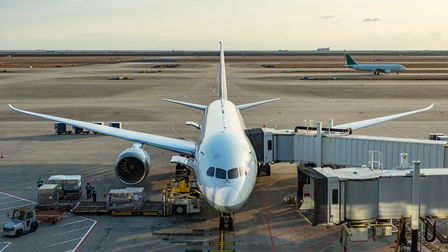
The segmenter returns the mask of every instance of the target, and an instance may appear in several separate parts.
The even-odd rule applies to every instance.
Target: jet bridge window
[[[228,178],[230,179],[234,179],[239,177],[239,173],[238,168],[232,168],[234,169],[230,169],[228,172]]]
[[[227,174],[226,170],[220,168],[216,168],[216,173],[215,177],[219,178],[220,179],[226,179],[226,174],[227,176],[226,172]]]
[[[209,167],[209,168],[206,173],[208,176],[214,177],[215,173],[215,167]]]

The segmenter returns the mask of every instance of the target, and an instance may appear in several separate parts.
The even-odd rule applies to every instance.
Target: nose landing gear
[[[221,213],[220,222],[220,227],[219,225],[220,230],[233,230],[233,219],[230,214],[231,213]]]

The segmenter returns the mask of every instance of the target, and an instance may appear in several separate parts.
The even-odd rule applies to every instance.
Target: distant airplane
[[[361,71],[368,71],[372,72],[377,75],[381,74],[379,73],[384,73],[388,74],[392,72],[397,72],[406,70],[406,69],[403,65],[397,64],[358,64],[353,60],[349,54],[345,54],[345,56],[347,61],[347,65],[344,65],[345,67]]]
[[[131,148],[124,150],[117,158],[115,168],[115,174],[122,183],[129,185],[136,185],[142,182],[148,176],[150,169],[150,155],[141,147],[145,144],[179,153],[183,156],[173,156],[172,161],[177,162],[194,171],[199,188],[205,200],[216,210],[220,213],[220,228],[233,228],[233,220],[231,216],[245,204],[254,188],[258,171],[263,163],[259,164],[254,148],[245,133],[246,126],[239,111],[279,99],[274,99],[237,105],[228,100],[223,45],[220,41],[219,98],[207,106],[186,102],[165,99],[163,100],[194,108],[204,112],[202,124],[187,122],[196,127],[200,132],[197,142],[170,137],[138,132],[124,129],[111,127],[59,117],[22,110],[9,106],[14,111],[52,121],[59,122],[107,135],[135,142]],[[358,129],[405,116],[428,110],[434,105],[418,110],[382,117],[332,127],[338,129]],[[267,174],[271,174],[269,165],[268,170]]]

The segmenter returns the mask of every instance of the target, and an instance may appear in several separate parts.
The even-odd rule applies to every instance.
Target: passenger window
[[[238,178],[239,175],[238,168],[234,168],[228,171],[228,177],[229,179],[233,179]]]
[[[209,167],[209,168],[206,173],[208,176],[214,177],[215,172],[215,168],[213,167]]]
[[[220,168],[216,168],[216,177],[220,179],[226,179],[226,170]]]

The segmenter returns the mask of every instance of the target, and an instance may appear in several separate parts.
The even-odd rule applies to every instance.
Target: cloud
[[[332,19],[336,17],[328,15],[327,16],[323,16],[317,17],[320,19]]]
[[[362,21],[364,22],[377,22],[381,20],[378,18],[367,18]]]

